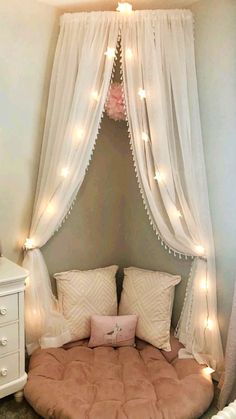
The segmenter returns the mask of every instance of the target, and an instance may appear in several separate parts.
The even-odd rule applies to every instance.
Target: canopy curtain
[[[192,354],[201,363],[205,363],[219,372],[222,366],[223,354],[217,318],[215,256],[204,160],[199,113],[194,54],[193,23],[192,14],[188,11],[137,12],[123,18],[121,34],[122,66],[125,99],[127,110],[127,117],[135,166],[140,188],[149,217],[158,237],[168,250],[178,256],[193,256],[194,260],[181,316],[176,331],[176,335],[186,348],[179,353],[179,357],[188,357]]]
[[[51,81],[42,152],[35,201],[29,239],[26,242],[26,253],[23,264],[29,271],[29,283],[26,288],[25,305],[26,342],[29,355],[37,347],[60,346],[71,339],[66,322],[57,309],[57,302],[53,295],[48,272],[42,255],[39,249],[49,240],[61,224],[73,202],[82,183],[93,151],[111,78],[118,33],[118,21],[116,13],[102,13],[66,15],[62,18],[59,37],[55,57]],[[109,47],[108,54],[105,54]]]
[[[212,232],[199,115],[194,56],[192,14],[187,11],[136,11],[126,15],[113,12],[102,12],[67,14],[62,18],[51,83],[43,145],[33,216],[24,264],[30,270],[30,280],[26,292],[26,320],[27,346],[30,354],[37,346],[58,346],[70,339],[66,322],[57,309],[57,303],[52,293],[48,272],[39,248],[43,246],[60,226],[74,200],[83,180],[95,143],[112,73],[114,54],[119,34],[121,35],[122,65],[124,81],[124,91],[131,142],[139,184],[151,223],[163,245],[176,255],[193,257],[193,264],[182,313],[175,333],[187,349],[181,351],[180,356],[194,356],[197,360],[220,370],[223,357],[217,318],[214,246]]]

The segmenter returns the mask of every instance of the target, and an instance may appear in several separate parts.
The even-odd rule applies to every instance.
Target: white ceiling
[[[66,11],[80,11],[103,10],[115,10],[117,6],[118,0],[71,0],[37,0],[39,1],[62,9]],[[198,1],[199,0],[126,0],[133,4],[133,9],[156,9],[163,8],[161,9],[174,8],[183,8],[188,6]]]

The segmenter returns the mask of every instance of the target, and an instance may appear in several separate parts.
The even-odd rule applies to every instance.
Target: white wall
[[[0,237],[4,254],[15,261],[19,261],[23,241],[28,232],[34,194],[43,129],[49,82],[56,38],[58,31],[58,15],[56,9],[50,6],[38,3],[34,0],[6,0],[0,2]]]
[[[195,17],[196,59],[200,101],[200,107],[205,151],[211,208],[216,249],[217,265],[219,319],[223,340],[225,344],[232,301],[233,286],[236,279],[236,159],[236,0],[201,0],[191,7]]]

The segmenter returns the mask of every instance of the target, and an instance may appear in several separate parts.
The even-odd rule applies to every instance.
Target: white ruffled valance
[[[126,15],[114,12],[101,12],[66,14],[62,18],[52,77],[36,197],[28,247],[40,248],[48,241],[65,217],[82,183],[94,147],[111,78],[118,38],[121,39],[122,68],[127,117],[136,172],[146,208],[158,237],[170,251],[176,254],[194,257],[194,261],[183,309],[176,333],[181,342],[185,344],[186,350],[179,353],[182,357],[193,355],[200,362],[205,363],[220,371],[223,356],[217,318],[215,264],[214,247],[209,206],[199,113],[194,55],[193,20],[190,11],[176,10],[172,11],[136,11]],[[55,300],[51,291],[49,279],[39,250],[34,249],[27,252],[24,264],[30,271],[30,282],[26,292],[27,308],[26,320],[28,348],[51,345],[58,346],[69,339],[67,325],[61,314],[56,311]],[[39,321],[36,329],[32,315],[33,306],[37,306]],[[46,304],[40,304],[47,293]]]

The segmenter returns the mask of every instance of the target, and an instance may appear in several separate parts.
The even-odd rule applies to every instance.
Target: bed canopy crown
[[[184,10],[157,10],[152,11],[137,11],[126,14],[114,12],[100,12],[65,14],[61,19],[60,32],[53,67],[39,173],[30,234],[26,242],[24,265],[30,272],[30,279],[26,291],[26,318],[27,346],[30,354],[36,347],[59,346],[70,340],[66,321],[57,309],[57,302],[52,293],[48,271],[39,248],[46,243],[63,222],[81,186],[94,149],[113,72],[118,42],[121,49],[121,65],[127,121],[136,173],[147,213],[158,238],[168,251],[175,255],[194,258],[182,312],[175,334],[185,346],[186,350],[181,350],[179,356],[193,356],[200,362],[220,370],[223,357],[217,318],[214,246],[209,207],[199,113],[194,55],[193,20],[191,12]]]

